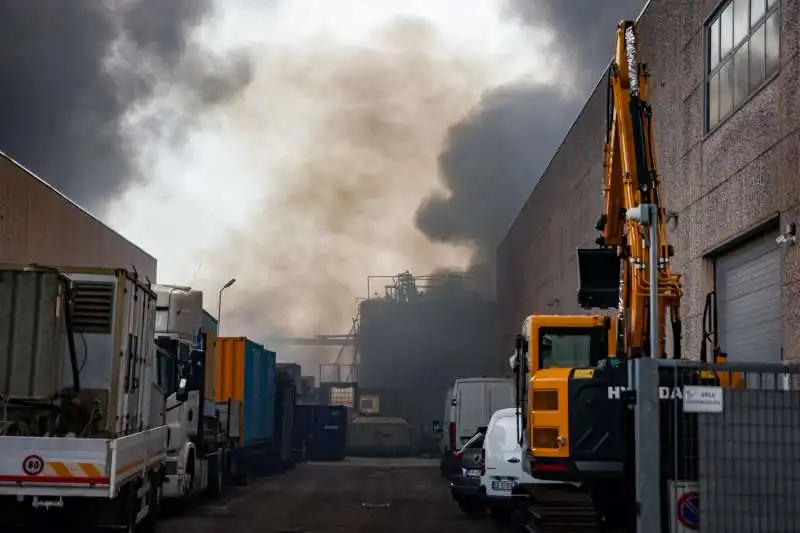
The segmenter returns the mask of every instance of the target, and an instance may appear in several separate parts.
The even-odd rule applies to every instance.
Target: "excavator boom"
[[[603,188],[603,212],[596,226],[601,234],[597,241],[599,248],[578,250],[580,277],[579,304],[586,308],[618,308],[618,318],[621,322],[619,351],[621,356],[638,357],[647,354],[650,335],[656,335],[658,352],[652,356],[665,356],[665,319],[668,315],[672,325],[674,357],[680,357],[680,301],[683,292],[679,274],[672,273],[669,264],[674,251],[667,241],[667,213],[662,205],[659,175],[657,171],[651,106],[648,102],[650,90],[650,77],[646,65],[640,62],[636,27],[634,21],[621,21],[617,28],[614,58],[608,77],[607,130],[604,157]],[[650,331],[650,247],[655,247],[657,279],[657,331]],[[650,224],[655,225],[656,242],[651,242],[647,231]],[[653,216],[648,221],[648,212],[651,207]]]

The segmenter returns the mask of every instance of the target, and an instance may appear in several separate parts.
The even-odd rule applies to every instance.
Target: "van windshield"
[[[600,360],[608,356],[607,334],[603,328],[542,328],[539,332],[539,356],[540,368],[570,368],[593,367],[597,365]]]

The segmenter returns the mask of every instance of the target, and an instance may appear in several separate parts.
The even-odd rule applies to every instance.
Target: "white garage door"
[[[781,359],[781,253],[775,242],[776,235],[770,233],[730,252],[716,259],[716,283],[720,341],[722,350],[728,353],[729,361],[776,361]]]

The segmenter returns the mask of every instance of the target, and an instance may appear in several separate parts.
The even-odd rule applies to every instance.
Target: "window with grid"
[[[707,129],[712,129],[731,114],[751,95],[759,89],[768,78],[779,69],[780,32],[779,9],[780,0],[730,0],[718,12],[707,28],[707,49],[708,55],[706,84],[707,90]]]

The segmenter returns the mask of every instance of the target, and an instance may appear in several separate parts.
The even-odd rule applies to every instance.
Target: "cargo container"
[[[352,456],[383,457],[409,456],[412,452],[412,428],[408,422],[400,418],[392,417],[363,416],[356,418],[350,422],[347,433],[347,453]]]
[[[216,386],[216,401],[223,401],[232,398],[242,401],[243,409],[241,423],[241,446],[246,447],[260,443],[271,442],[274,437],[275,411],[275,372],[276,356],[275,352],[268,350],[262,345],[244,337],[219,337],[218,348]]]
[[[203,309],[202,326],[202,333],[204,337],[202,345],[205,349],[206,392],[211,399],[216,397],[216,370],[218,326],[218,319],[214,317],[208,312]]]
[[[296,389],[296,396],[300,396],[303,392],[302,373],[302,369],[300,365],[296,363],[279,363],[276,365],[278,370],[283,372],[288,375],[290,379],[293,383]]]
[[[296,383],[291,375],[279,368],[276,377],[276,413],[275,424],[276,436],[275,440],[279,450],[279,455],[282,468],[292,468],[295,463],[293,448],[296,400],[297,394]]]
[[[232,475],[239,481],[265,474],[281,471],[279,452],[275,432],[276,406],[276,354],[262,345],[244,337],[218,337],[215,376],[215,399],[219,403],[232,399],[239,401],[239,437],[236,450],[232,455],[230,468],[235,471]],[[234,422],[236,413],[227,413],[229,424]]]
[[[0,532],[38,524],[43,530],[113,528],[128,531],[154,530],[158,495],[162,493],[169,429],[165,423],[166,407],[153,336],[156,311],[156,294],[132,271],[88,267],[63,270],[43,266],[3,265],[0,269],[0,392],[3,402],[0,419]],[[41,475],[46,466],[54,472]]]
[[[314,376],[301,376],[301,391],[298,399],[298,403],[307,404],[316,404],[318,395]]]
[[[300,405],[296,407],[297,420],[295,444],[299,443],[305,450],[305,459],[315,461],[339,461],[344,460],[346,453],[348,417],[347,407],[341,406],[318,405]]]
[[[293,435],[293,454],[295,462],[304,462],[307,458],[307,448],[312,436],[313,432],[315,416],[314,404],[297,404],[295,408]]]

